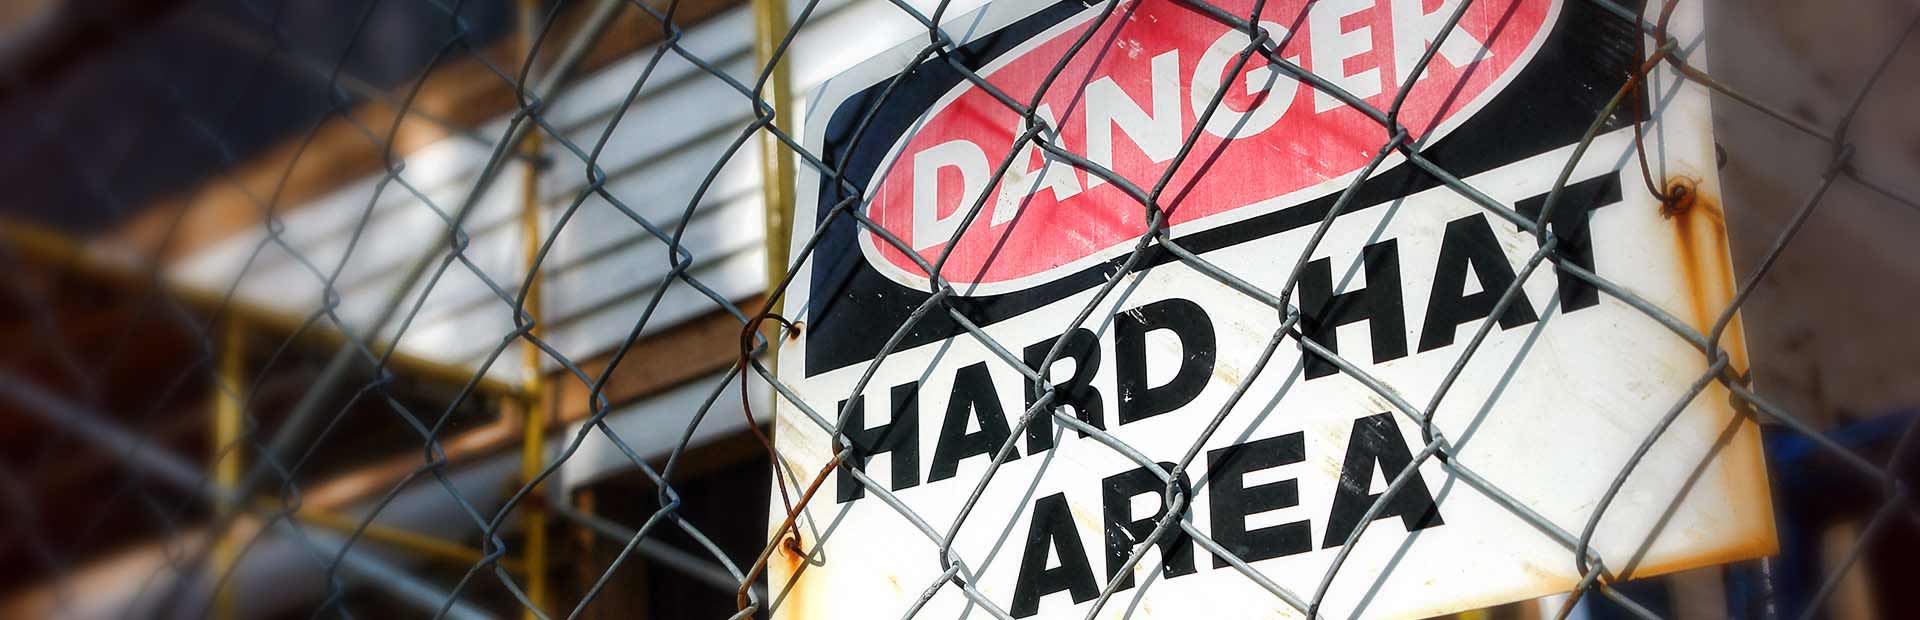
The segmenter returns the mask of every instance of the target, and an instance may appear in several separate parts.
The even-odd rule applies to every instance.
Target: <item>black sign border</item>
[[[1553,30],[1529,64],[1481,109],[1452,132],[1421,150],[1426,159],[1463,178],[1577,142],[1638,62],[1641,37],[1638,25],[1581,0],[1565,0]],[[873,359],[891,335],[931,293],[909,288],[878,272],[859,248],[857,223],[845,217],[830,221],[812,254],[805,369],[810,377]],[[960,71],[938,56],[913,68],[887,98],[880,95],[892,80],[884,78],[839,102],[829,118],[819,156],[827,162],[847,161],[843,177],[863,193],[893,146],[938,99],[965,80]],[[1123,255],[1028,289],[1003,294],[949,298],[948,303],[973,323],[986,327],[1102,284],[1127,257]],[[1228,225],[1178,236],[1177,243],[1196,253],[1204,253],[1315,225],[1325,217],[1338,197],[1336,193]],[[999,30],[977,37],[949,54],[974,72],[1038,34],[1084,11],[1101,9],[1075,0],[1062,0]],[[1441,184],[1438,179],[1412,166],[1400,165],[1362,183],[1347,216]],[[931,312],[902,339],[901,349],[935,342],[964,333],[951,316]],[[815,222],[826,220],[833,206],[846,198],[845,190],[822,174]],[[1172,254],[1154,246],[1133,269],[1140,272],[1174,260]],[[1624,106],[1603,123],[1603,132],[1628,126],[1631,121]],[[859,122],[871,110],[874,116],[859,144],[850,143]],[[1290,268],[1292,257],[1276,257],[1274,269]],[[1197,156],[1187,165],[1205,165]]]

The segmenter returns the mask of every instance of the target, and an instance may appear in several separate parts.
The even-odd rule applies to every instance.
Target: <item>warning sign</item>
[[[779,376],[800,398],[777,409],[777,447],[801,485],[846,450],[769,566],[778,618],[962,617],[1119,618],[1299,617],[1343,553],[1319,612],[1328,617],[1424,617],[1574,589],[1582,575],[1575,546],[1619,475],[1635,462],[1594,527],[1590,550],[1615,577],[1646,576],[1765,554],[1775,546],[1757,428],[1716,383],[1702,350],[1639,306],[1652,306],[1705,334],[1733,296],[1706,91],[1661,67],[1649,75],[1643,97],[1605,112],[1649,40],[1638,25],[1588,2],[1475,0],[1449,29],[1458,0],[1268,0],[1255,21],[1286,65],[1247,52],[1256,2],[1000,0],[943,26],[952,48],[925,54],[926,38],[908,42],[823,85],[805,123],[804,145],[837,170],[801,175],[793,245],[803,266],[784,306],[805,328],[781,350]],[[1698,3],[1681,3],[1668,28],[1697,65],[1704,60]],[[1735,374],[1747,364],[1737,320],[1722,341]],[[1687,188],[1687,200],[1663,205],[1647,182]],[[1418,160],[1391,146],[1387,110]],[[1636,110],[1644,116],[1646,170],[1634,141]],[[774,528],[788,516],[776,499]]]

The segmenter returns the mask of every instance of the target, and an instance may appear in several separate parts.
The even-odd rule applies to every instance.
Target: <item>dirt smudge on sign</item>
[[[1241,383],[1242,378],[1240,370],[1228,364],[1222,363],[1214,364],[1213,376],[1221,382],[1225,383],[1230,388],[1238,388]]]

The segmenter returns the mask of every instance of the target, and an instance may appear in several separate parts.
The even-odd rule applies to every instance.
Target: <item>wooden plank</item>
[[[49,267],[70,272],[100,284],[122,289],[136,295],[148,295],[153,282],[146,270],[123,253],[100,250],[104,245],[84,245],[59,233],[19,221],[0,218],[0,238],[27,259]],[[161,292],[177,302],[201,311],[223,313],[226,318],[242,320],[254,329],[279,334],[299,333],[302,341],[334,347],[344,340],[343,334],[322,324],[309,324],[306,316],[255,305],[246,300],[230,300],[224,290],[181,285],[169,281],[162,283]],[[464,384],[473,374],[466,368],[424,359],[401,350],[390,356],[388,365],[406,372],[437,381]],[[477,386],[482,392],[498,394],[514,393],[518,387],[490,374]],[[376,355],[385,354],[384,346],[376,341],[371,348]]]
[[[737,361],[739,337],[742,325],[734,316],[723,312],[716,312],[681,324],[646,339],[633,347],[607,379],[604,395],[610,405],[617,406],[657,393],[727,368]],[[556,376],[554,386],[559,398],[555,418],[556,423],[576,423],[590,415],[589,386],[570,376]],[[591,377],[600,377],[614,357],[610,351],[578,365]],[[764,295],[755,295],[737,304],[744,312],[754,312],[764,305]]]
[[[726,369],[736,361],[741,323],[729,313],[716,312],[688,321],[637,342],[609,377],[604,395],[614,408],[651,396]],[[407,453],[360,468],[307,487],[303,495],[307,504],[326,509],[336,508],[390,489],[396,480],[420,468],[425,462],[419,453]],[[514,420],[506,419],[441,439],[442,447],[450,468],[509,451],[519,444],[519,429]],[[590,415],[587,386],[568,374],[550,374],[555,401],[549,421],[549,432],[560,432]],[[580,363],[580,369],[597,378],[613,360],[611,352]],[[764,305],[764,297],[755,295],[738,304],[750,313]]]

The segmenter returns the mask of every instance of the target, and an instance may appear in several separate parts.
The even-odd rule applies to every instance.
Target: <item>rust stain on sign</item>
[[[769,583],[784,584],[779,593],[773,595],[781,607],[803,612],[808,609],[805,599],[806,584],[801,582],[807,567],[806,554],[797,533],[790,533],[781,539],[770,559],[771,566]],[[804,613],[794,617],[805,617]]]
[[[1703,335],[1710,336],[1714,325],[1734,296],[1734,277],[1726,234],[1724,213],[1718,199],[1701,188],[1697,178],[1676,175],[1667,181],[1660,208],[1662,216],[1672,223],[1679,261],[1678,268],[1687,287],[1688,314],[1682,317]],[[1730,357],[1730,365],[1736,374],[1746,374],[1748,364],[1740,321],[1737,314],[1730,322],[1719,344]]]
[[[1698,178],[1675,175],[1666,182],[1660,208],[1662,216],[1673,225],[1679,268],[1687,294],[1687,314],[1681,317],[1704,336],[1712,337],[1712,328],[1734,299],[1736,276],[1731,261],[1723,207],[1717,196],[1702,188]],[[1723,439],[1723,472],[1729,488],[1743,489],[1749,497],[1766,497],[1768,493],[1764,461],[1757,436],[1758,426],[1748,410],[1718,381],[1708,386],[1697,399],[1714,404],[1708,410],[1716,413],[1716,423],[1728,425],[1733,437]],[[1753,532],[1744,543],[1673,562],[1642,565],[1631,568],[1632,577],[1646,577],[1776,553],[1778,548],[1770,506],[1763,503],[1756,509],[1732,516],[1740,522],[1727,524],[1731,530]],[[1728,369],[1736,376],[1747,377],[1749,363],[1741,318],[1737,313],[1730,319],[1717,344],[1728,357]]]

